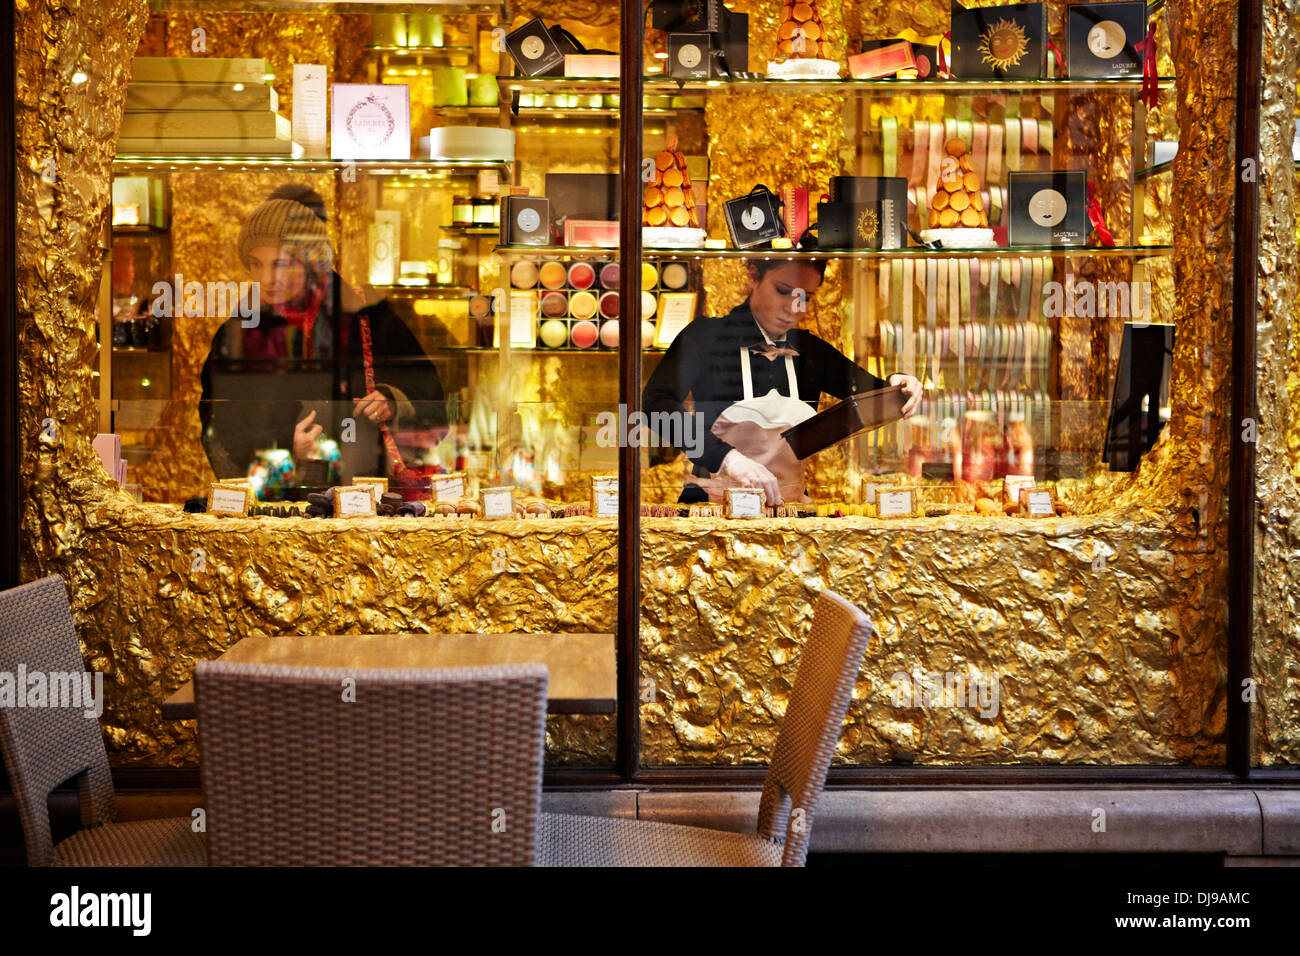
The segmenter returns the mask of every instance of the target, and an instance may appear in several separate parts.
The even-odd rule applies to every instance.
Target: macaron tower
[[[830,59],[826,35],[816,0],[784,0],[773,59],[779,61],[791,59]]]
[[[937,181],[931,185],[928,227],[922,233],[922,238],[927,241],[939,238],[949,248],[981,248],[993,245],[994,234],[990,228],[985,202],[984,186],[972,162],[966,142],[958,137],[947,141]]]
[[[691,182],[684,154],[676,149],[678,142],[676,134],[669,134],[665,149],[655,157],[654,178],[646,184],[643,193],[643,226],[654,227],[699,228]]]

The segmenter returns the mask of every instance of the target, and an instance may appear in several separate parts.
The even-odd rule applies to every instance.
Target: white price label
[[[212,488],[209,497],[209,512],[216,513],[245,515],[248,495],[246,489],[234,488]]]
[[[514,512],[513,505],[513,494],[507,491],[483,493],[484,518],[506,518],[512,516]]]
[[[460,477],[435,479],[434,485],[435,501],[455,501],[465,496],[465,488],[464,479]]]
[[[913,493],[909,491],[877,492],[876,499],[879,516],[908,516],[914,513]]]
[[[597,491],[596,496],[596,517],[617,517],[619,498],[617,491],[612,492],[604,491]]]
[[[754,518],[763,516],[762,505],[762,500],[759,494],[747,492],[731,493],[729,497],[731,508],[731,518]]]
[[[1051,493],[1046,491],[1032,491],[1027,496],[1027,510],[1031,516],[1055,516],[1055,508]]]
[[[355,490],[343,491],[336,491],[337,507],[337,515],[344,516],[374,515],[375,511],[375,500],[369,486],[363,486]]]

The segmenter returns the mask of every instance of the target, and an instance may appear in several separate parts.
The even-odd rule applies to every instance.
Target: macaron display
[[[528,260],[523,260],[514,264],[511,269],[511,283],[515,288],[528,289],[535,287],[539,278],[539,269],[535,262]]]
[[[641,323],[641,346],[643,350],[652,348],[654,343],[655,335],[655,326],[652,322],[643,320]]]
[[[555,318],[565,316],[568,310],[568,299],[562,292],[547,292],[542,296],[540,309],[543,316],[550,318]]]
[[[567,269],[563,263],[555,261],[548,261],[543,264],[539,271],[539,278],[542,285],[545,289],[556,290],[562,288],[565,284],[567,276]]]
[[[557,319],[549,319],[541,324],[539,331],[540,340],[546,346],[552,348],[558,348],[563,346],[569,337],[569,332],[565,322]]]
[[[616,319],[611,321],[607,321],[602,324],[599,331],[599,340],[602,346],[613,349],[617,348],[619,344],[619,320]]]
[[[653,263],[643,262],[641,267],[642,277],[642,286],[643,290],[650,290],[654,288],[659,280],[659,275],[657,267]]]
[[[580,290],[592,288],[596,281],[596,272],[591,264],[584,262],[575,262],[568,268],[567,278],[570,286]]]
[[[574,324],[570,332],[570,340],[575,347],[582,348],[591,348],[597,340],[598,336],[596,325],[589,321],[580,321]]]
[[[663,268],[660,279],[663,286],[668,289],[679,290],[686,286],[688,279],[687,267],[681,263],[668,263]]]
[[[591,292],[581,291],[573,295],[570,299],[570,315],[578,319],[590,319],[596,314],[598,305],[596,297]],[[595,341],[595,330],[593,326],[592,333],[592,341]]]
[[[598,307],[601,317],[605,319],[615,319],[619,317],[620,313],[620,298],[618,292],[605,292],[599,299]]]
[[[601,269],[600,274],[600,283],[603,288],[611,290],[618,287],[621,275],[620,263],[614,262],[606,263]]]
[[[657,298],[653,293],[647,292],[642,292],[641,297],[641,319],[648,319],[653,318],[657,312]]]

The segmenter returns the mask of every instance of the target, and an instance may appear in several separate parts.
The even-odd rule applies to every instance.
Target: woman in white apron
[[[725,317],[698,319],[680,333],[643,390],[643,407],[665,440],[677,429],[677,436],[702,434],[702,440],[685,449],[691,470],[681,501],[723,500],[726,487],[763,487],[770,505],[804,498],[803,464],[780,434],[814,414],[822,392],[837,397],[901,384],[905,395],[904,418],[913,415],[921,398],[921,385],[914,377],[894,373],[886,383],[860,367],[819,337],[797,326],[824,275],[825,261],[755,260],[749,263],[751,296]],[[684,402],[688,395],[694,400],[695,428],[683,428]]]

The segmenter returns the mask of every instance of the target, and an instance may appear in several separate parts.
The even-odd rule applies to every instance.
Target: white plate
[[[940,228],[923,230],[920,237],[926,242],[937,240],[942,242],[944,249],[964,249],[987,248],[995,246],[994,235],[992,229],[976,228]]]
[[[783,63],[770,61],[767,66],[767,77],[772,78],[820,80],[839,79],[841,67],[838,62],[819,59],[790,59]]]
[[[706,230],[686,227],[643,227],[642,236],[643,247],[652,248],[703,248],[706,237]]]

